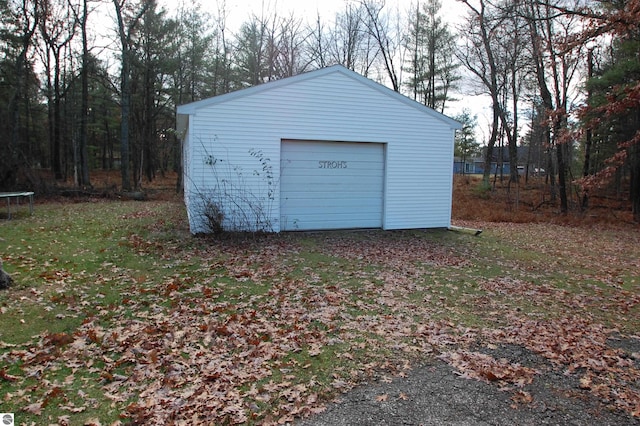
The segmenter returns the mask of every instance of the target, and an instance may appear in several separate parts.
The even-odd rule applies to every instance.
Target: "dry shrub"
[[[626,225],[633,222],[629,201],[621,197],[616,198],[608,197],[603,194],[592,194],[588,209],[583,211],[580,207],[580,201],[575,193],[570,194],[570,211],[565,215],[560,214],[559,200],[552,202],[550,190],[543,177],[533,177],[517,186],[508,187],[508,180],[498,181],[489,188],[482,187],[482,178],[478,175],[454,175],[454,182],[452,216],[453,220],[473,221],[525,223],[546,222],[569,225],[593,226],[600,225]]]

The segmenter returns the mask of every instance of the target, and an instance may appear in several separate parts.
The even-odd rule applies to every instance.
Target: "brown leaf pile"
[[[298,264],[305,262],[295,256],[299,249],[295,241],[273,238],[254,247],[233,243],[221,243],[197,254],[202,259],[207,278],[198,283],[187,277],[175,275],[156,285],[147,282],[144,276],[129,278],[127,271],[120,271],[123,279],[131,280],[130,291],[122,295],[122,303],[87,319],[75,333],[47,334],[40,336],[25,349],[15,349],[1,356],[0,362],[21,360],[25,375],[35,377],[45,368],[61,368],[65,365],[99,374],[105,397],[124,409],[120,417],[137,424],[239,424],[252,421],[268,424],[282,423],[323,410],[326,399],[336,392],[343,392],[383,370],[404,375],[416,354],[430,353],[434,346],[448,346],[461,340],[460,333],[455,325],[442,321],[429,321],[427,309],[409,303],[418,275],[439,264],[464,263],[433,242],[409,249],[400,241],[370,240],[361,246],[344,243],[330,246],[332,255],[358,261],[358,267],[328,269],[339,272],[329,280]],[[337,369],[329,386],[320,384],[315,376],[301,377],[291,372],[309,369],[310,365],[299,365],[293,355],[304,352],[311,358],[335,356],[349,362],[350,367]],[[28,393],[13,396],[23,399],[25,411],[38,415],[49,400],[36,400]],[[159,248],[135,235],[129,241],[141,253]],[[225,294],[231,278],[240,288],[245,282],[247,294]],[[308,279],[292,278],[292,270],[299,267],[308,273]],[[385,268],[364,272],[368,265],[376,265],[377,259],[385,261]],[[356,358],[353,351],[370,352],[366,362]],[[105,315],[112,316],[112,326],[104,327]],[[77,303],[57,297],[56,303]],[[395,356],[387,353],[385,347],[397,351]],[[358,288],[344,283],[358,281]],[[415,315],[423,315],[418,324]],[[70,413],[79,407],[69,407]]]

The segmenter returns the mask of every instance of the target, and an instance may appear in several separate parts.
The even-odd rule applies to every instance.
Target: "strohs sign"
[[[325,161],[319,160],[321,161],[318,161],[320,170],[321,169],[346,169],[347,167],[347,161]]]

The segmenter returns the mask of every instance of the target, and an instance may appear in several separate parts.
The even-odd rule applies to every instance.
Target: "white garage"
[[[195,233],[213,232],[212,220],[226,231],[278,231],[368,228],[399,229],[446,227],[450,226],[454,132],[461,126],[457,122],[341,66],[334,66],[177,107],[178,132],[183,144],[183,165],[185,198],[191,231]]]

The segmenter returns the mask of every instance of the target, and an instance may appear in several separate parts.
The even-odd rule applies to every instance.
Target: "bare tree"
[[[497,39],[498,48],[501,59],[502,80],[504,85],[502,106],[509,111],[502,114],[503,125],[505,129],[508,142],[508,148],[510,167],[509,189],[511,184],[519,182],[519,172],[517,167],[519,163],[517,144],[519,136],[519,106],[522,99],[523,91],[528,89],[528,78],[531,71],[531,66],[528,34],[526,21],[523,17],[523,12],[519,3],[507,1],[502,7],[501,13],[505,16],[504,23],[501,27]]]
[[[368,75],[372,60],[376,58],[379,51],[377,48],[372,55],[369,48],[370,38],[367,33],[364,24],[365,20],[363,7],[359,5],[348,4],[344,11],[336,16],[335,28],[330,39],[330,54],[332,58],[332,62],[341,64],[350,69]],[[366,59],[372,58],[371,62]]]
[[[502,134],[507,140],[510,168],[510,176],[509,183],[517,183],[519,179],[517,147],[519,126],[518,122],[519,106],[530,68],[525,40],[526,21],[521,18],[518,3],[508,0],[496,3],[485,0],[475,2],[461,0],[467,7],[469,15],[461,33],[466,33],[466,43],[459,51],[458,56],[468,70],[479,79],[486,93],[492,98],[492,125],[486,155],[483,179],[488,185],[494,146]]]
[[[213,61],[214,95],[228,93],[231,89],[232,78],[231,71],[231,47],[227,37],[227,17],[226,2],[223,0],[217,2],[218,8],[215,20],[215,24],[213,56]]]
[[[399,92],[401,87],[401,79],[400,75],[401,71],[397,65],[399,53],[401,46],[401,37],[398,32],[392,33],[391,28],[389,15],[383,12],[385,5],[384,0],[360,0],[366,14],[365,26],[369,35],[370,35],[377,45],[379,53],[382,59],[383,65],[392,87],[394,91]]]
[[[310,35],[302,25],[302,21],[294,16],[282,17],[274,13],[259,17],[255,15],[247,22],[243,24],[236,39],[235,64],[238,72],[239,82],[242,87],[250,86],[291,76],[305,71],[313,61],[305,55],[305,46]]]
[[[550,125],[546,134],[547,143],[555,148],[558,179],[558,194],[560,198],[560,208],[562,213],[566,213],[568,209],[567,175],[570,162],[570,146],[565,137],[568,129],[568,108],[574,79],[577,75],[578,63],[575,51],[568,47],[575,38],[575,28],[576,16],[558,13],[558,9],[568,6],[567,2],[560,0],[531,0],[527,2],[528,19],[536,78],[543,106],[546,112]],[[552,180],[552,191],[554,186],[553,174],[550,169]]]
[[[503,109],[501,104],[500,87],[498,77],[499,72],[496,58],[494,52],[494,42],[493,35],[502,22],[487,10],[488,5],[486,0],[480,0],[477,7],[466,0],[459,0],[467,6],[469,13],[465,26],[461,29],[461,33],[467,33],[465,43],[458,52],[458,57],[465,67],[475,75],[481,82],[492,101],[492,120],[490,134],[487,145],[483,175],[483,181],[485,185],[489,185],[493,152],[499,133],[499,126]]]
[[[305,54],[305,46],[310,35],[307,30],[303,28],[302,20],[292,15],[285,18],[280,19],[278,26],[279,31],[278,33],[276,63],[277,74],[280,78],[289,77],[306,71],[311,61]]]
[[[314,25],[309,27],[309,36],[307,39],[306,47],[311,63],[317,67],[322,68],[326,67],[329,62],[327,48],[328,41],[327,39],[325,27],[318,13]]]
[[[367,77],[379,56],[379,49],[378,44],[370,35],[366,23],[368,19],[364,6],[358,3],[347,3],[344,9],[337,13],[332,21],[327,24],[318,15],[312,27],[309,28],[305,35],[308,60],[311,66],[320,68],[331,65],[338,64],[342,65]]]
[[[77,186],[91,186],[89,175],[88,140],[89,94],[89,80],[90,68],[93,61],[90,55],[88,22],[89,16],[92,11],[88,6],[93,0],[82,0],[80,4],[75,4],[68,0],[68,4],[76,22],[80,29],[82,40],[81,68],[80,72],[81,86],[80,129],[78,152],[78,157],[75,167],[79,172],[75,173],[76,179]]]

